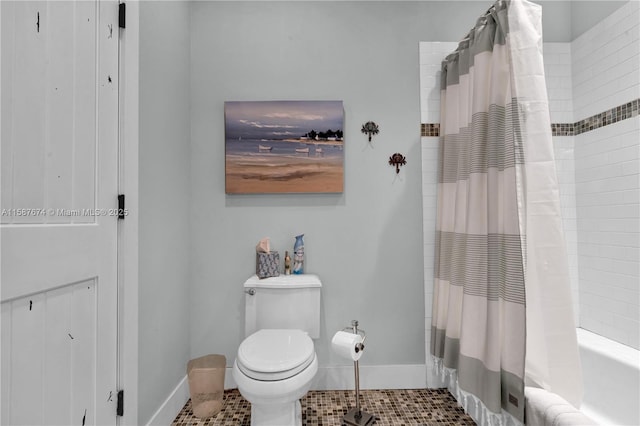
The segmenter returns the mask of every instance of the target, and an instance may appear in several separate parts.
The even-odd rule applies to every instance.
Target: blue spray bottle
[[[303,239],[304,233],[295,237],[296,239],[294,246],[293,270],[293,274],[304,274],[304,244]]]

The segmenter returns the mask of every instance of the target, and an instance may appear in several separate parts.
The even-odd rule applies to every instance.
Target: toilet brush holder
[[[359,360],[354,360],[355,392],[356,407],[349,410],[342,418],[342,426],[360,426],[373,425],[378,418],[374,415],[366,412],[362,410],[360,405],[359,372]],[[358,320],[352,320],[352,327],[347,327],[342,331],[349,331],[354,334],[358,334],[362,336],[362,341],[356,344],[354,349],[356,353],[364,351],[364,342],[366,338],[366,333],[362,330],[358,329]]]

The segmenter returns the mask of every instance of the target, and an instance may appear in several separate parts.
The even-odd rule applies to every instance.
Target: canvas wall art
[[[227,194],[274,193],[343,193],[344,175],[344,113],[342,101],[237,101],[225,103],[225,185]]]

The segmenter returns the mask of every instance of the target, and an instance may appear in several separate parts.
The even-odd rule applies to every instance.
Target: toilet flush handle
[[[256,292],[254,288],[244,289],[245,293],[246,293],[252,296],[255,295]]]

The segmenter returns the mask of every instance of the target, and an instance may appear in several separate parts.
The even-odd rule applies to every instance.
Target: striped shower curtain
[[[450,388],[458,400],[478,422],[487,424],[524,423],[524,391],[525,383],[558,393],[577,406],[580,402],[580,374],[569,284],[567,257],[562,229],[548,105],[543,68],[540,6],[523,0],[498,0],[480,20],[454,52],[443,61],[441,79],[441,109],[435,273],[431,335],[431,352],[438,368],[447,375]]]

